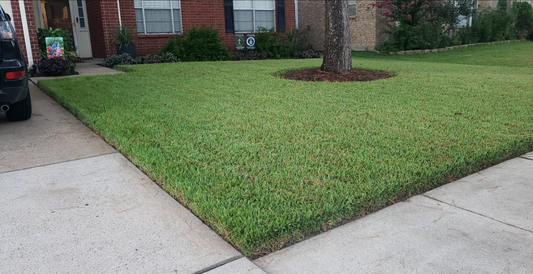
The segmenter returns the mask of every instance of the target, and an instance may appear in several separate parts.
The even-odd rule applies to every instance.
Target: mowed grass
[[[41,81],[41,86],[119,150],[227,240],[248,256],[262,255],[352,219],[533,149],[533,89],[531,83],[532,68],[454,64],[390,60],[380,58],[354,58],[354,65],[359,68],[382,70],[394,73],[397,77],[370,82],[337,83],[303,82],[282,79],[276,76],[280,71],[319,66],[322,60],[283,60],[187,63],[129,66],[130,73],[120,75],[58,79]],[[524,58],[531,62],[533,46],[530,42],[526,52],[507,51],[511,58]],[[496,46],[502,51],[516,43]]]
[[[367,58],[383,60],[413,61],[464,64],[474,64],[486,66],[499,66],[522,67],[533,68],[533,58],[527,55],[532,55],[533,42],[529,41],[516,42],[490,45],[477,45],[450,51],[435,53],[404,55],[379,55],[373,52],[353,52],[351,55],[357,59],[362,58]]]

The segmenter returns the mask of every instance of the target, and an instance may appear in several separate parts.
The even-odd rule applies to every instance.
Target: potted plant
[[[525,38],[523,37],[530,32],[533,28],[533,11],[532,7],[529,3],[525,2],[513,2],[513,7],[515,15],[515,26],[517,33],[517,38],[521,40]]]
[[[124,25],[116,25],[115,28],[114,34],[115,38],[114,40],[117,44],[117,55],[120,55],[124,53],[127,53],[134,58],[136,57],[136,48],[134,42],[133,44],[134,35],[134,31],[130,28]]]

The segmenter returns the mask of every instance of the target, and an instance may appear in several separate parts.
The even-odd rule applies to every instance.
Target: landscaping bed
[[[201,219],[247,256],[256,257],[272,251],[404,199],[533,149],[533,89],[531,85],[532,67],[518,67],[488,59],[469,65],[430,61],[416,62],[368,56],[353,59],[354,67],[388,72],[396,77],[368,82],[308,82],[287,80],[278,75],[291,70],[320,66],[320,60],[267,60],[263,61],[180,63],[128,66],[129,73],[109,76],[81,77],[39,81],[40,86],[92,128]],[[512,60],[519,58],[531,60],[530,55],[512,50],[517,43],[496,46]],[[453,53],[483,55],[482,46],[447,53],[450,57]]]
[[[329,72],[323,71],[319,68],[309,68],[307,69],[302,69],[289,71],[282,74],[282,77],[286,79],[305,81],[339,82],[366,81],[370,81],[375,80],[384,79],[392,77],[389,73],[372,70],[354,69],[349,72],[341,73]]]

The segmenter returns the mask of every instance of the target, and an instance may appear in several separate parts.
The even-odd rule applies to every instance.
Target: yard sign
[[[47,56],[48,59],[55,57],[62,57],[63,55],[64,46],[63,37],[45,37]]]

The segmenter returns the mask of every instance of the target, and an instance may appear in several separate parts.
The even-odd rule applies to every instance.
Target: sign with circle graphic
[[[250,35],[246,35],[246,48],[249,49],[255,49],[255,44],[256,40],[255,35],[248,34]]]
[[[237,49],[241,50],[245,48],[245,40],[244,35],[240,34],[236,34],[238,35],[235,35],[235,44]]]

